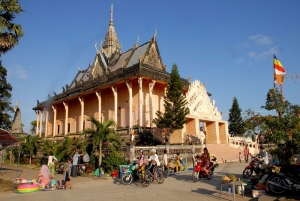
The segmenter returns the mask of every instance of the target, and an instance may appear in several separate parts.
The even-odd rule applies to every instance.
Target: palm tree
[[[98,151],[99,149],[99,159],[98,164],[100,168],[102,164],[102,148],[103,142],[107,142],[112,146],[118,148],[121,146],[121,142],[114,128],[113,130],[112,127],[115,127],[115,123],[113,120],[109,120],[105,121],[102,123],[93,117],[91,117],[87,120],[90,121],[94,124],[96,128],[95,130],[88,128],[83,131],[84,134],[90,134],[89,139],[89,141],[93,143],[93,151],[94,153]]]
[[[18,0],[0,0],[0,25],[1,29],[0,36],[0,56],[4,53],[8,51],[18,44],[19,39],[23,36],[23,31],[21,25],[13,23],[12,21],[15,17],[15,15],[20,13],[23,12]]]
[[[25,138],[23,143],[22,144],[22,148],[23,152],[28,153],[30,157],[30,161],[29,162],[31,166],[31,160],[32,156],[36,154],[38,149],[38,136],[27,135]]]

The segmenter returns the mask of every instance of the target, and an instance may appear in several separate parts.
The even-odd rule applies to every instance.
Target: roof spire
[[[111,4],[111,8],[110,17],[110,21],[109,25],[113,25],[113,4]]]
[[[115,54],[116,53],[121,53],[121,49],[120,45],[118,41],[117,35],[115,31],[113,20],[113,4],[111,5],[110,20],[107,34],[106,35],[105,39],[102,46],[103,50],[106,54],[109,59],[107,60],[110,60],[111,56]]]

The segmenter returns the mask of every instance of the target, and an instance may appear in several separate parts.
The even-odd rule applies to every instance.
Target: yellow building
[[[78,135],[84,128],[94,128],[94,126],[88,119],[90,115],[102,122],[109,119],[116,121],[118,134],[123,135],[124,141],[129,141],[132,129],[136,129],[136,134],[147,132],[147,135],[153,135],[160,143],[164,143],[164,137],[162,132],[156,128],[152,121],[156,116],[156,111],[160,111],[164,112],[164,96],[166,91],[169,75],[160,55],[155,33],[151,40],[139,46],[139,39],[130,50],[122,52],[121,47],[116,34],[113,21],[113,10],[111,7],[110,21],[104,42],[100,44],[100,49],[97,48],[97,42],[95,45],[96,54],[93,63],[88,66],[86,70],[79,70],[73,81],[68,85],[64,86],[62,92],[53,96],[48,95],[48,100],[39,103],[33,108],[37,115],[37,125],[36,134],[43,137],[48,138],[71,136]],[[214,101],[211,102],[204,85],[198,80],[192,82],[188,79],[182,79],[185,84],[183,91],[187,99],[190,113],[187,117],[188,121],[183,129],[175,131],[170,140],[170,144],[182,144],[185,140],[185,135],[191,135],[198,136],[200,132],[200,125],[204,127],[207,143],[227,143],[228,131],[228,126],[226,121],[222,121],[220,113],[214,105]],[[42,122],[45,122],[44,127]]]

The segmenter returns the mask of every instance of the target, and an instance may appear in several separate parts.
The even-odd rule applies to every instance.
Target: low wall
[[[231,147],[238,148],[241,150],[244,150],[245,146],[248,145],[249,150],[251,154],[257,154],[259,151],[259,145],[256,141],[256,139],[254,143],[252,139],[253,138],[245,137],[229,137],[228,139],[228,143]]]

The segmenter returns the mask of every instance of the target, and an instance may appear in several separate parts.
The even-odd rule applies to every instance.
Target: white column
[[[112,92],[113,90],[114,98],[114,120],[117,126],[118,124],[117,120],[118,121],[117,115],[118,113],[118,108],[117,104],[118,98],[117,100],[118,96],[117,91],[117,87],[113,86],[111,86]]]
[[[64,132],[66,136],[68,132],[68,103],[64,102],[63,103],[63,104],[65,108],[65,127]]]
[[[139,77],[138,79],[139,87],[139,126],[143,126],[143,94],[142,85],[142,81],[143,77]]]
[[[132,128],[132,117],[133,119],[132,114],[132,82],[126,81],[127,89],[128,87],[129,98],[128,102],[129,106],[129,117],[128,115],[129,119],[129,130],[133,129]]]
[[[98,99],[98,121],[102,123],[101,116],[102,111],[101,104],[101,100],[102,102],[101,97],[101,91],[97,91],[95,92]]]
[[[56,107],[54,106],[52,106],[53,112],[53,118],[54,116],[53,121],[53,136],[57,135],[56,134]]]
[[[152,122],[154,114],[152,113],[154,112],[153,109],[153,89],[156,82],[157,81],[153,80],[152,81],[149,85],[149,94],[150,110],[150,126],[151,128],[153,124]]]
[[[36,135],[40,134],[39,133],[39,110],[37,110],[36,113],[37,118],[36,123]]]
[[[82,97],[78,97],[78,98],[80,102],[81,108],[81,112],[80,125],[79,130],[82,131],[83,129],[84,114],[84,98]]]
[[[39,126],[40,132],[39,130],[39,135],[41,138],[42,132],[42,125],[43,117],[43,113],[41,110],[39,114],[40,118],[39,116],[40,122],[39,121],[40,125],[40,128]]]
[[[47,137],[48,133],[47,134],[48,130],[48,118],[49,112],[45,109],[44,108],[45,114],[45,137]]]

